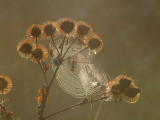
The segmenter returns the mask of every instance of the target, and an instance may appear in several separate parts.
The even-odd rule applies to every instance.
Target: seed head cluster
[[[42,24],[43,25],[35,24],[31,25],[27,30],[27,38],[21,40],[17,46],[17,50],[21,57],[28,59],[35,63],[38,63],[38,61],[44,62],[47,60],[48,56],[48,50],[44,46],[40,45],[39,40],[43,40],[42,39],[46,41],[47,38],[52,38],[54,42],[59,36],[76,37],[78,36],[79,38],[78,40],[81,45],[85,46],[95,53],[99,52],[102,48],[103,47],[103,43],[99,36],[93,33],[92,31],[93,31],[90,25],[83,21],[76,21],[70,18],[63,18],[61,19],[60,19],[56,22],[52,21],[48,21]],[[62,44],[59,45],[61,46],[57,46],[57,49],[62,49]],[[66,39],[65,43],[66,45],[68,41]]]

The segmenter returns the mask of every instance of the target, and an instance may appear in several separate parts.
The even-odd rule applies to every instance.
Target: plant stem
[[[48,87],[49,91],[51,86],[53,82],[53,81],[55,78],[58,71],[60,67],[60,65],[58,66],[57,67],[52,78],[50,83]]]
[[[43,116],[46,103],[47,97],[49,93],[51,85],[52,85],[53,81],[55,78],[57,73],[60,66],[57,66],[57,67],[52,78],[50,83],[47,87],[46,94],[44,94],[44,98],[42,100],[42,105],[41,112],[39,116],[39,120],[44,120]]]
[[[71,109],[76,107],[82,104],[80,103],[73,105],[69,107],[68,107],[56,112],[45,117],[44,116],[44,120],[47,119],[52,116],[60,113]]]
[[[53,36],[51,36],[51,40],[58,53],[59,55],[60,53],[53,39]]]
[[[46,82],[47,86],[48,86],[48,81],[45,73],[43,69],[40,61],[38,59],[38,63],[42,72]]]
[[[66,33],[62,42],[61,55],[62,56],[64,44],[66,37]]]
[[[64,57],[73,44],[75,43],[78,37],[78,35],[72,42],[67,49],[63,55],[62,58],[64,58]]]
[[[37,46],[38,44],[38,38],[36,36],[36,42],[35,42]]]
[[[49,118],[50,117],[55,115],[66,111],[72,109],[76,107],[90,103],[96,102],[101,100],[106,99],[106,97],[102,97],[94,100],[90,99],[92,100],[87,99],[86,101],[83,101],[74,105],[72,105],[68,107],[58,111],[49,115],[45,117],[44,116],[44,120]]]

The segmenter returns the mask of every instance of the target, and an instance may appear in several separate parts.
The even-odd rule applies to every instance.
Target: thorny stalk
[[[106,95],[105,97],[101,97],[97,99],[95,99],[89,98],[91,99],[86,98],[82,101],[74,105],[72,105],[68,107],[58,111],[49,115],[45,117],[44,116],[44,120],[49,118],[55,115],[66,111],[74,108],[79,106],[91,103],[92,105],[92,103],[100,101],[106,99]]]

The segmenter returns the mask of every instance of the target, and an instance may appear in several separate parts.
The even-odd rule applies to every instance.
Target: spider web
[[[101,75],[99,72],[94,66],[93,62],[92,64],[92,58],[95,56],[88,50],[86,50],[76,55],[77,59],[78,59],[76,63],[74,71],[71,71],[72,61],[73,61],[72,58],[65,60],[61,66],[60,66],[56,79],[63,91],[77,98],[84,98],[100,90],[101,86],[103,84],[102,80],[103,81],[107,80],[106,76],[102,73]],[[83,47],[78,44],[78,42],[76,42],[70,49],[67,53],[64,59],[74,55],[80,51],[83,50]],[[64,53],[68,47],[71,44],[64,46]],[[55,43],[59,43],[60,39]],[[68,41],[72,42],[72,38]],[[59,55],[57,54],[59,53],[55,53],[55,56]],[[55,68],[53,63],[53,69]]]

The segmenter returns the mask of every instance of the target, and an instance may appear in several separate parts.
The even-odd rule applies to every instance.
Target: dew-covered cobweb
[[[71,95],[77,98],[84,98],[91,95],[92,94],[99,91],[102,85],[106,83],[107,79],[107,78],[103,72],[99,72],[95,67],[92,61],[94,55],[91,51],[87,50],[84,51],[71,58],[64,61],[63,62],[58,71],[56,79],[62,90]],[[69,50],[66,54],[64,59],[68,58],[74,55],[83,49],[85,49],[77,41]],[[74,39],[70,37],[68,41],[68,45],[65,45],[63,49],[63,53],[64,53],[70,44],[73,40]],[[52,60],[53,66],[53,70],[56,68],[53,62],[54,58],[59,55],[58,54],[55,49],[54,52],[54,56]],[[60,38],[55,41],[58,47],[61,42],[59,41],[62,41],[62,38]],[[53,45],[52,48],[54,49]]]

